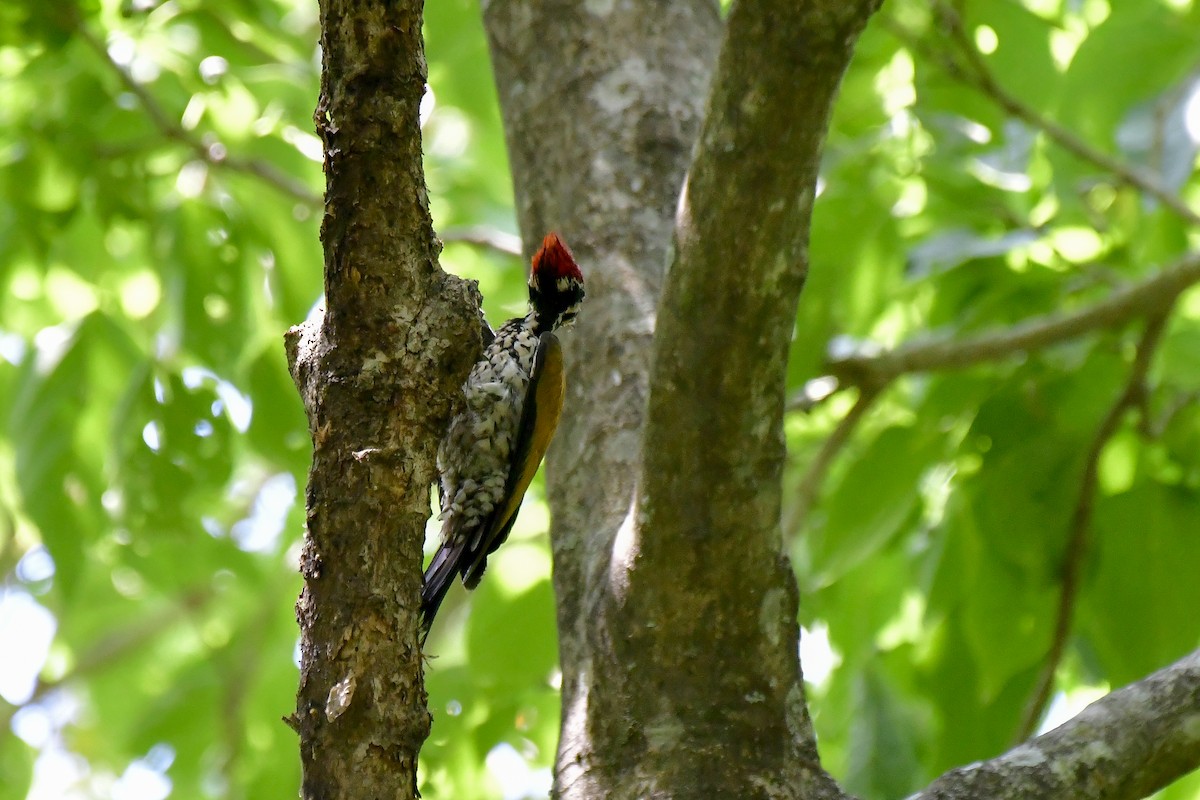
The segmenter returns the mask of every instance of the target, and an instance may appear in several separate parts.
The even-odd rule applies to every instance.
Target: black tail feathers
[[[457,573],[465,542],[461,542],[453,546],[444,543],[435,554],[424,576],[421,599],[422,633],[421,638],[423,643],[428,635],[435,617]]]

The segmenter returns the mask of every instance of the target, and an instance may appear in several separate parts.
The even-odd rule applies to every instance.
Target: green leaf
[[[493,686],[511,688],[544,684],[557,663],[557,643],[555,635],[553,595],[548,581],[539,581],[529,590],[509,599],[501,595],[496,580],[482,582],[474,594],[467,633],[467,654],[476,671],[477,679]],[[523,631],[522,635],[502,635],[506,631]]]
[[[933,533],[933,547],[929,550],[927,572],[928,578],[927,603],[933,620],[958,611],[967,603],[974,588],[979,572],[994,566],[985,556],[986,550],[965,493],[956,490],[948,503],[942,523]]]
[[[857,701],[850,734],[850,753],[849,770],[845,778],[846,788],[855,795],[883,798],[904,798],[918,788],[916,779],[921,772],[915,745],[913,716],[879,672],[868,668],[857,682]]]
[[[936,719],[930,755],[925,763],[930,775],[936,775],[953,767],[992,757],[1010,746],[1032,683],[1031,675],[1012,681],[997,694],[987,693],[980,679],[979,667],[966,640],[966,620],[951,615],[939,624],[927,663],[921,665],[917,688],[932,704]]]
[[[966,5],[963,23],[968,36],[978,43],[982,40],[978,29],[984,25],[995,33],[995,51],[982,57],[1007,92],[1035,107],[1043,106],[1056,96],[1059,76],[1051,54],[1051,36],[1055,26],[1031,12],[1022,2],[992,2]]]
[[[1200,607],[1200,587],[1194,579],[1194,567],[1200,560],[1200,539],[1196,538],[1194,522],[1200,512],[1200,503],[1192,491],[1145,482],[1126,493],[1096,500],[1094,542],[1079,605],[1079,630],[1094,646],[1115,686],[1131,682],[1195,649],[1195,609]]]
[[[279,465],[299,473],[307,468],[310,456],[310,447],[307,423],[298,395],[290,402],[286,400],[292,393],[294,386],[288,373],[285,355],[280,342],[272,342],[250,363],[248,382],[249,393],[256,410],[252,416],[247,435],[252,446],[265,457],[273,459]]]
[[[32,779],[34,762],[36,751],[15,735],[0,736],[0,772],[4,777],[0,782],[0,800],[22,800],[26,797]]]
[[[93,313],[69,331],[61,331],[62,340],[27,358],[22,370],[8,420],[8,432],[15,450],[17,480],[26,512],[37,525],[56,564],[58,590],[69,598],[78,584],[79,573],[85,567],[84,546],[94,539],[103,525],[102,505],[104,454],[108,439],[110,406],[120,394],[136,353],[127,338],[104,314]]]
[[[970,592],[965,595],[962,610],[966,641],[978,667],[978,692],[983,703],[995,702],[1003,690],[1019,677],[1021,686],[1031,686],[1031,673],[1043,660],[1051,645],[1056,605],[1059,594],[1058,587],[1044,580],[1032,585],[1027,574],[993,563],[979,569]]]
[[[881,641],[883,632],[891,625],[899,623],[905,611],[905,600],[911,598],[911,582],[910,557],[901,547],[893,546],[875,553],[834,583],[821,587],[804,587],[802,617],[807,626],[818,620],[827,624],[829,640],[845,668],[853,675],[878,658],[881,646],[894,646]]]
[[[938,439],[924,430],[913,427],[892,426],[880,433],[853,461],[839,481],[831,488],[825,507],[827,515],[824,525],[811,533],[812,562],[819,576],[817,585],[834,581],[885,545],[912,520],[919,507],[918,485],[921,476],[936,458],[941,448]]]
[[[1076,133],[1100,148],[1112,149],[1117,122],[1137,103],[1150,99],[1183,77],[1194,65],[1196,51],[1200,44],[1200,33],[1193,22],[1166,3],[1114,3],[1107,18],[1088,34],[1074,56],[1065,76],[1059,118],[1068,120]],[[1114,69],[1114,53],[1120,53],[1121,68]],[[1093,90],[1100,84],[1105,88],[1101,93]]]
[[[1156,370],[1169,385],[1185,390],[1194,390],[1200,387],[1200,330],[1189,320],[1172,326],[1170,332],[1163,340],[1156,363]]]

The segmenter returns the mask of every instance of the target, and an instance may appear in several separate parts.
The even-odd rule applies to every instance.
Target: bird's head
[[[546,234],[541,246],[533,257],[529,285],[529,299],[541,330],[552,330],[562,325],[569,325],[574,322],[585,295],[583,276],[568,248],[555,232]]]

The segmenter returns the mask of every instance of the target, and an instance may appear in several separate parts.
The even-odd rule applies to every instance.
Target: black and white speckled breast
[[[483,532],[482,524],[502,501],[509,475],[512,452],[520,423],[538,342],[531,317],[511,319],[497,331],[495,339],[486,349],[482,359],[474,365],[463,388],[465,402],[463,411],[452,420],[439,449],[438,466],[441,475],[443,532],[472,539],[474,548]]]

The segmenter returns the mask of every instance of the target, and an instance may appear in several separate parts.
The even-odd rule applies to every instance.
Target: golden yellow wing
[[[524,496],[553,438],[562,410],[565,391],[565,374],[561,345],[554,333],[546,332],[540,335],[521,420],[514,445],[504,501],[496,510],[483,539],[484,543],[471,566],[463,575],[463,583],[472,589],[482,576],[487,556],[498,548],[506,539],[514,523]]]

